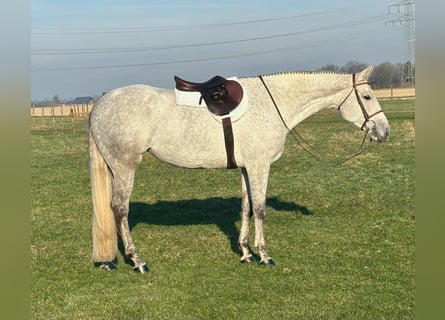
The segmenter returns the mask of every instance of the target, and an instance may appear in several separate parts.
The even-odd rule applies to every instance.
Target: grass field
[[[117,271],[109,272],[94,268],[91,259],[91,205],[87,156],[86,121],[36,119],[32,121],[31,147],[32,203],[31,266],[32,270],[31,309],[33,319],[415,319],[414,160],[415,137],[414,124],[414,100],[388,100],[381,103],[391,124],[392,134],[387,144],[368,143],[362,154],[339,166],[338,162],[356,151],[363,136],[356,128],[340,119],[336,113],[326,112],[315,115],[296,128],[324,161],[316,161],[289,137],[283,157],[272,166],[268,192],[267,215],[265,225],[268,250],[278,265],[274,267],[240,264],[236,242],[240,223],[240,193],[241,183],[239,170],[190,170],[178,168],[162,163],[150,156],[145,157],[137,174],[130,210],[130,224],[140,255],[150,264],[151,272],[144,275],[136,274],[120,255]]]

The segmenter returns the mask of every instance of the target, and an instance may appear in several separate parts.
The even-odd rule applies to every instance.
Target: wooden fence
[[[375,96],[379,99],[406,98],[415,98],[415,88],[390,88],[386,89],[377,89],[373,90]]]
[[[94,106],[94,103],[90,103],[88,104],[63,104],[55,105],[47,107],[39,107],[32,105],[31,108],[31,117],[64,117],[83,118],[87,118]]]

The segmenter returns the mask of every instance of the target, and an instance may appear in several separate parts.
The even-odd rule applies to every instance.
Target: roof
[[[90,102],[94,102],[94,99],[91,97],[87,96],[85,97],[77,97],[70,103],[73,104],[89,104]]]

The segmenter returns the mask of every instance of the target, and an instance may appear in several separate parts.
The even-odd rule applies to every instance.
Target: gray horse
[[[121,237],[126,255],[133,263],[134,270],[143,273],[150,269],[138,255],[130,233],[128,221],[129,203],[136,171],[146,151],[161,160],[174,165],[187,168],[226,168],[227,158],[221,125],[206,108],[195,108],[176,105],[175,91],[143,85],[133,85],[116,89],[106,94],[96,104],[89,118],[89,148],[93,209],[93,259],[96,265],[106,269],[114,269],[117,252],[117,234]],[[367,132],[372,140],[382,142],[389,137],[389,124],[367,81],[373,67],[369,67],[357,74],[311,73],[290,72],[238,79],[248,99],[248,107],[244,115],[233,123],[234,155],[242,176],[242,218],[238,245],[242,251],[241,262],[255,261],[248,245],[249,222],[253,214],[255,218],[255,246],[261,258],[260,263],[273,266],[273,261],[267,252],[263,227],[266,205],[266,195],[270,165],[282,155],[285,142],[289,130],[308,117],[325,108],[337,108],[344,119]]]

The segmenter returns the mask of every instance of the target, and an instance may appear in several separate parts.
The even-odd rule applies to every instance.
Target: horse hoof
[[[258,261],[252,256],[248,256],[250,257],[242,258],[240,259],[241,263],[255,263]]]
[[[262,265],[269,266],[275,266],[275,263],[273,259],[269,258],[270,259],[260,261],[261,266]]]
[[[135,267],[132,269],[136,272],[138,272],[142,274],[149,272],[150,269],[149,268],[146,264],[144,264],[137,267]]]
[[[117,267],[114,263],[110,261],[111,262],[105,262],[95,263],[96,266],[102,269],[104,269],[108,271],[116,270],[117,268]]]

